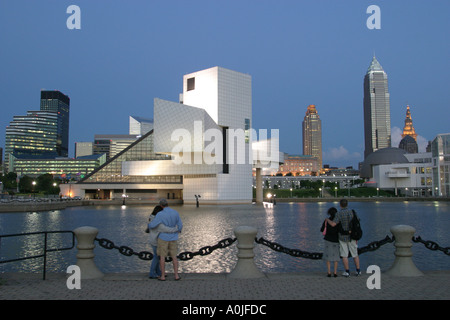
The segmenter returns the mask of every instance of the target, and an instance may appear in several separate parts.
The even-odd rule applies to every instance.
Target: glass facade
[[[39,176],[43,174],[51,174],[56,178],[69,179],[81,179],[104,163],[106,162],[105,155],[98,156],[92,156],[80,157],[76,159],[67,158],[55,159],[32,159],[16,158],[15,156],[11,156],[13,164],[12,165],[18,176]]]
[[[70,102],[70,98],[59,91],[41,91],[40,110],[43,111],[50,111],[58,113],[57,132],[57,142],[56,146],[58,155],[64,157],[68,157],[69,137],[69,120]]]
[[[375,57],[374,56],[372,62],[364,78],[364,116],[365,158],[371,153],[381,149],[391,147],[391,135],[390,112],[390,96],[388,90],[388,82],[387,75]]]
[[[5,144],[5,164],[8,171],[12,171],[9,158],[10,154],[19,155],[24,155],[37,156],[46,155],[55,157],[58,155],[57,150],[57,128],[58,116],[56,112],[38,111],[28,111],[26,116],[15,116],[10,125],[6,127]]]
[[[155,184],[182,183],[182,175],[156,176],[140,176],[122,175],[122,163],[125,161],[160,160],[172,160],[169,156],[162,154],[158,154],[154,152],[153,143],[153,130],[152,130],[115,156],[102,166],[80,181],[80,183],[136,183]]]
[[[439,134],[433,141],[431,145],[431,149],[433,161],[433,182],[434,194],[437,196],[450,196],[450,134]]]

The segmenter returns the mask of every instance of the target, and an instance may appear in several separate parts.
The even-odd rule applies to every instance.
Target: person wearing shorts
[[[348,259],[349,253],[352,257],[354,261],[356,269],[356,274],[357,276],[361,275],[360,268],[359,258],[357,248],[357,241],[350,238],[349,232],[350,226],[350,222],[353,217],[352,211],[348,209],[348,202],[345,198],[340,201],[340,210],[335,216],[334,221],[327,219],[330,225],[335,226],[341,222],[342,232],[339,232],[339,237],[340,255],[342,259],[344,266],[345,271],[343,276],[348,277],[350,276]]]
[[[167,233],[161,232],[158,237],[157,248],[157,253],[160,258],[160,262],[161,276],[157,279],[165,282],[165,258],[169,255],[172,259],[174,270],[175,280],[179,280],[181,279],[178,273],[178,263],[177,254],[178,250],[177,245],[178,235],[182,230],[183,225],[179,213],[175,210],[169,207],[166,199],[160,199],[160,205],[163,209],[149,224],[150,229],[156,228],[159,224],[163,224],[169,227],[178,227],[178,232],[174,233]]]

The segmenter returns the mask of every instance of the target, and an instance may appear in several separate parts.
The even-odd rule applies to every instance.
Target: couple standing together
[[[343,276],[348,277],[350,276],[348,259],[349,253],[353,258],[356,268],[356,274],[357,276],[361,275],[360,268],[357,246],[357,241],[352,239],[351,238],[349,233],[351,221],[353,217],[353,212],[347,208],[349,202],[345,199],[340,200],[340,211],[333,207],[328,210],[329,218],[326,219],[322,225],[321,231],[324,233],[325,247],[323,255],[323,259],[327,261],[328,277],[331,277],[331,262],[334,262],[334,277],[337,277],[337,269],[338,261],[342,258],[345,271]]]
[[[148,226],[150,237],[150,242],[154,255],[154,257],[151,264],[149,277],[153,279],[157,279],[162,281],[166,281],[165,274],[165,259],[168,255],[172,258],[175,280],[179,280],[181,279],[178,273],[178,263],[177,254],[178,250],[177,246],[178,234],[182,231],[183,225],[179,213],[175,210],[169,207],[166,199],[161,199],[159,205],[155,207],[150,217]]]

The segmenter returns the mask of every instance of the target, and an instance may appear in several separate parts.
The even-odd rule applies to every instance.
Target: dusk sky
[[[129,115],[153,118],[153,98],[177,101],[182,89],[182,75],[216,66],[250,74],[252,78],[253,129],[280,129],[280,151],[302,155],[302,139],[301,126],[308,104],[315,104],[322,122],[323,150],[323,163],[338,167],[352,166],[356,168],[364,153],[363,112],[363,79],[374,54],[388,75],[393,146],[398,147],[399,133],[403,129],[407,104],[411,109],[412,119],[418,137],[419,151],[425,151],[426,144],[438,134],[450,132],[450,1],[433,1],[297,0],[245,0],[209,1],[135,0],[126,1],[104,0],[39,1],[0,0],[0,92],[1,96],[0,147],[4,147],[6,127],[15,115],[25,115],[28,110],[39,110],[40,89],[59,90],[70,97],[70,135],[69,156],[74,156],[74,142],[93,141],[95,134],[128,134]],[[78,5],[81,13],[81,29],[68,29],[66,23],[71,14],[65,12],[70,5]],[[365,23],[372,15],[365,10],[371,5],[379,5],[381,29],[369,29]]]

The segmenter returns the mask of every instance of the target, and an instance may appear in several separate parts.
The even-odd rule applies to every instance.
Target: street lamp
[[[377,186],[377,197],[379,197],[379,188]]]
[[[335,187],[335,196],[337,199],[337,187]]]
[[[290,188],[290,196],[292,199],[292,188]]]
[[[34,190],[35,190],[36,181],[32,181],[32,188],[33,198],[35,198]]]

